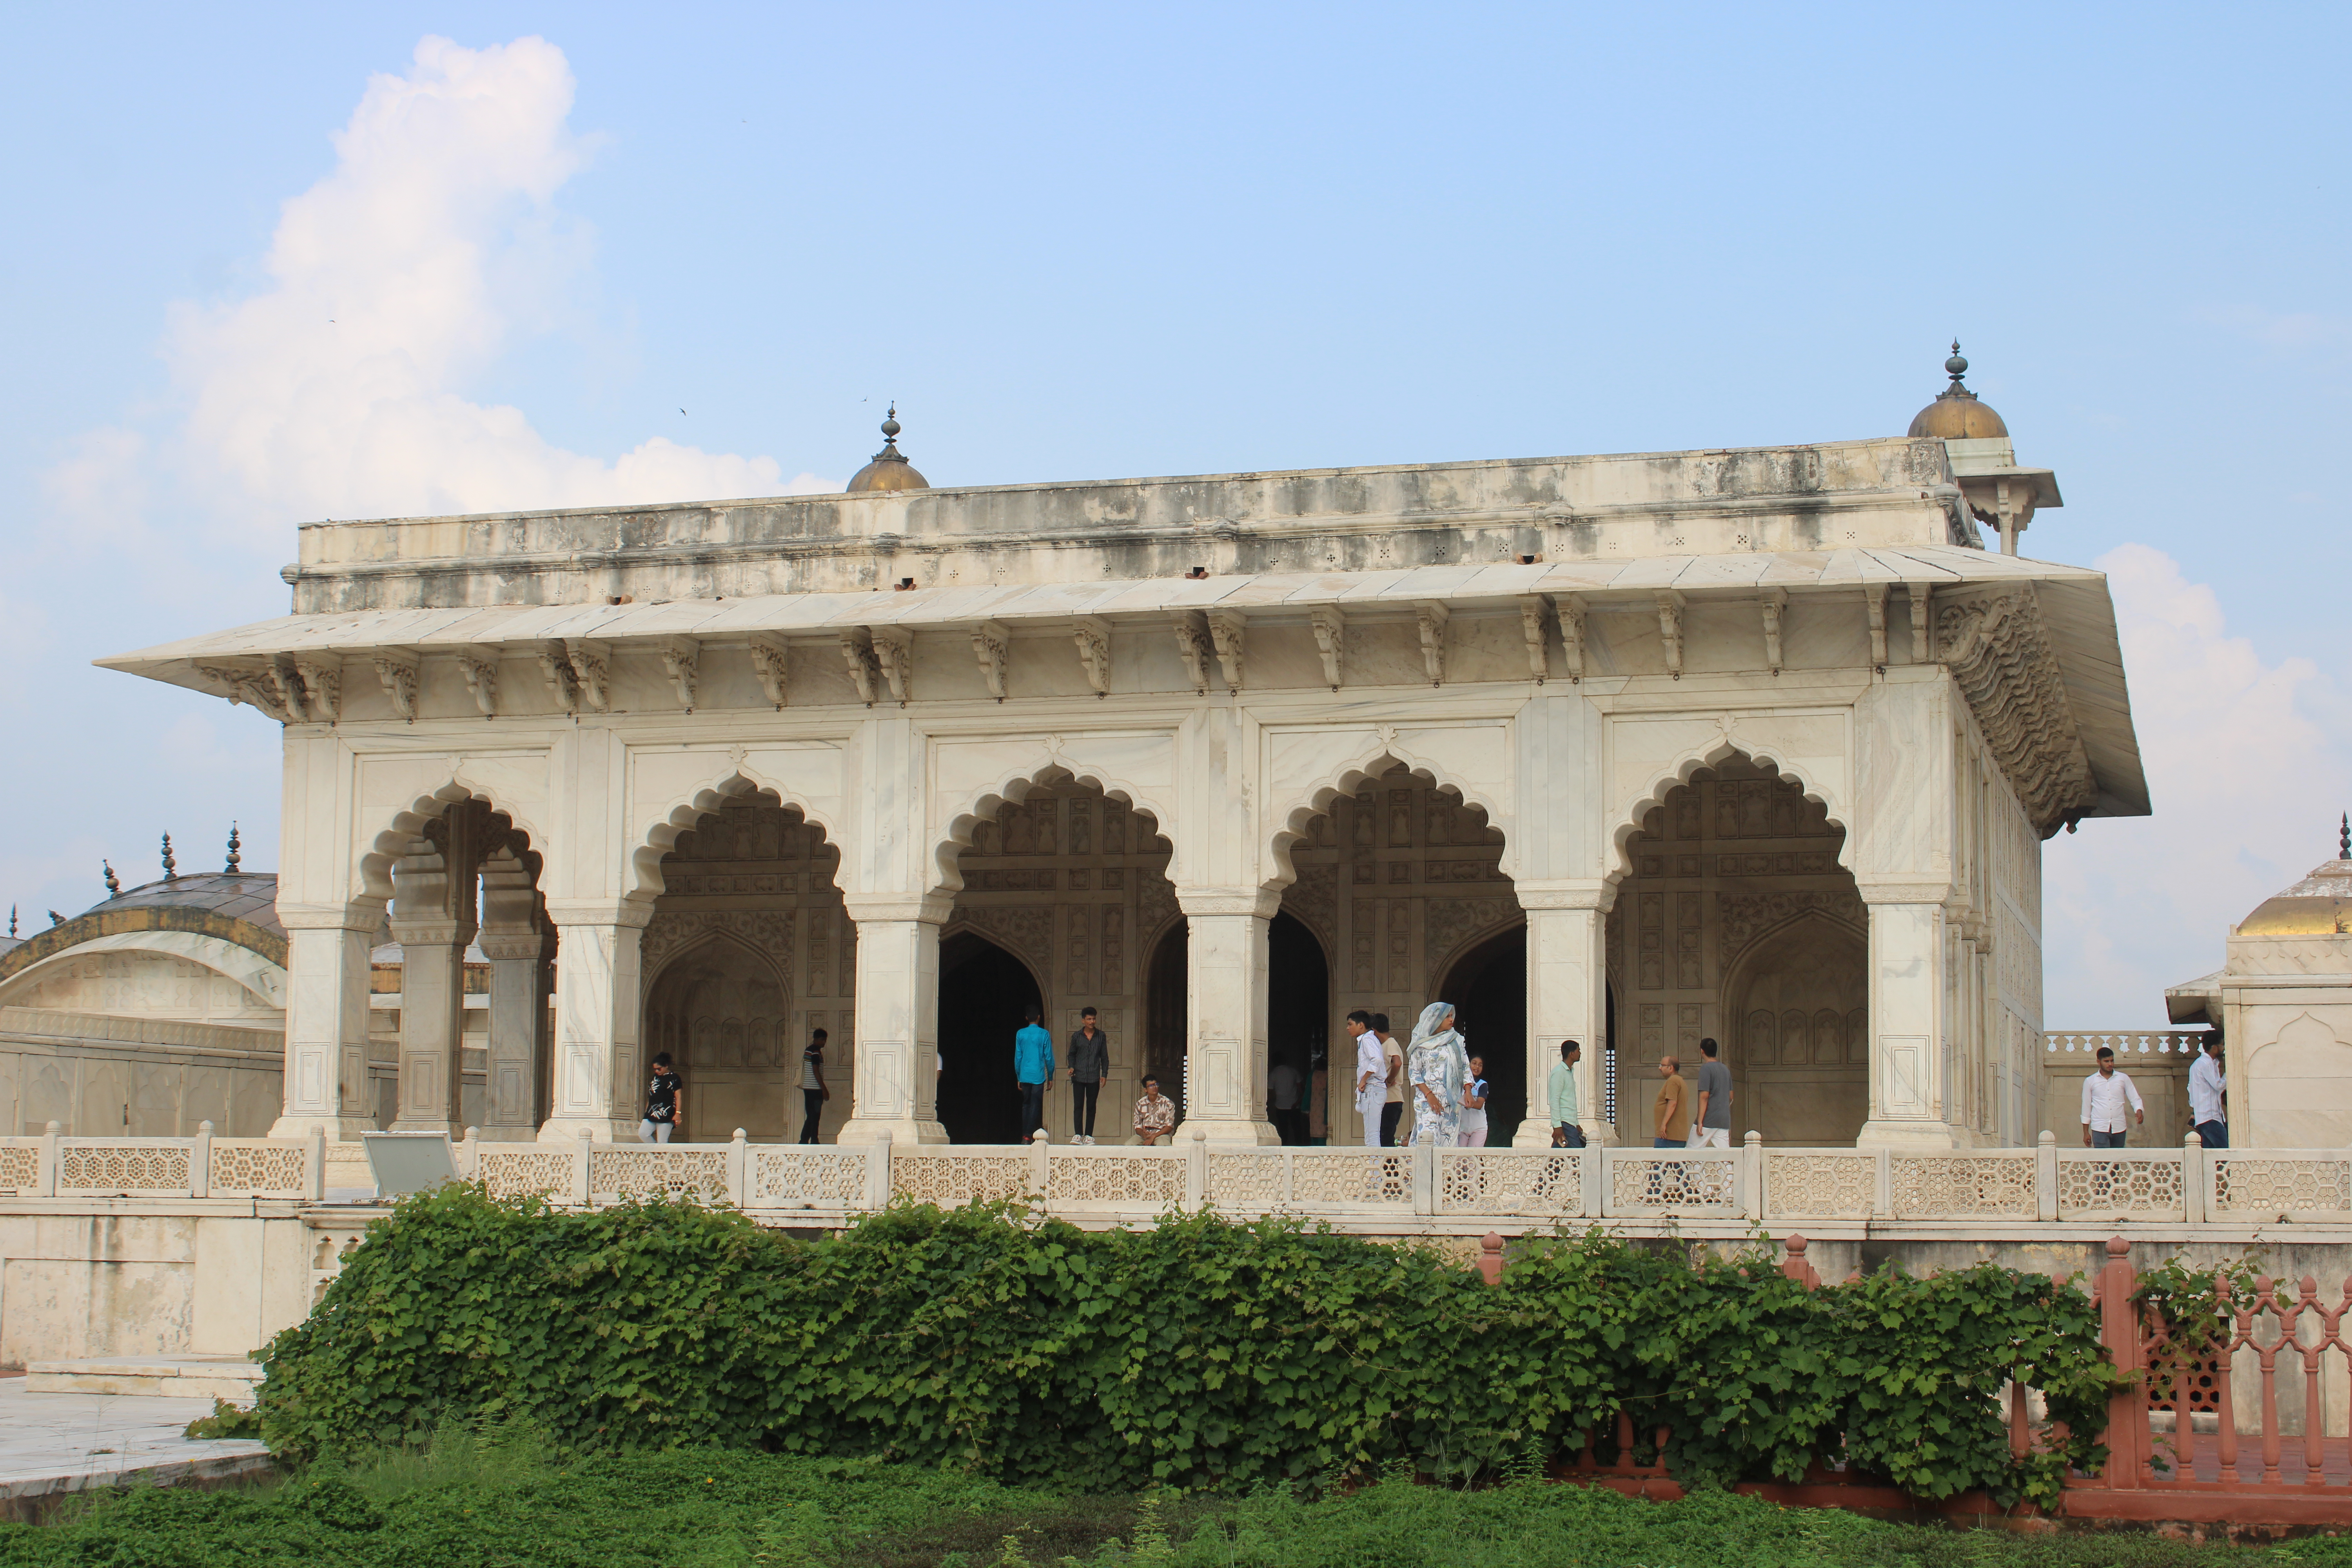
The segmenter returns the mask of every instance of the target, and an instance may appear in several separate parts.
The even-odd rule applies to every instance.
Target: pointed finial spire
[[[1945,362],[1945,367],[1950,377],[1952,385],[1948,390],[1956,392],[1964,390],[1961,384],[1962,378],[1969,367],[1968,360],[1961,356],[1959,341],[1956,338],[1953,342],[1951,356]]]
[[[2352,859],[2352,812],[2340,816],[2338,859]]]
[[[895,447],[895,439],[903,428],[896,418],[895,399],[890,402],[886,418],[879,428],[886,437],[886,447]]]
[[[109,860],[101,859],[103,880],[110,899],[119,897],[121,891],[121,884],[117,874],[113,872]]]
[[[176,879],[176,870],[170,834],[166,832],[162,835],[162,866],[164,881]]]
[[[8,931],[8,935],[11,940],[16,939],[18,932],[18,907],[12,902],[11,908]]]
[[[232,829],[227,841],[227,850],[225,873],[228,875],[239,875],[241,863],[240,838],[237,825],[233,821]]]

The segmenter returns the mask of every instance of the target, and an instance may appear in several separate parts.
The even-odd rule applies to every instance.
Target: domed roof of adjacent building
[[[927,480],[896,447],[896,438],[902,427],[895,416],[895,404],[891,405],[880,429],[886,437],[885,447],[851,479],[845,489],[849,493],[909,490],[929,488]]]
[[[163,841],[163,877],[149,883],[123,889],[110,864],[101,864],[109,896],[70,920],[51,912],[52,925],[0,949],[0,982],[91,939],[140,931],[180,931],[217,938],[247,949],[282,968],[288,958],[288,937],[276,911],[277,875],[242,871],[239,843],[233,830],[225,869],[216,873],[177,874],[168,835]]]
[[[282,939],[286,935],[275,910],[278,879],[274,874],[240,872],[178,876],[130,889],[92,907],[85,915],[98,915],[137,909],[173,910],[206,912],[249,923]]]
[[[2352,817],[2339,824],[2338,857],[2315,868],[2308,877],[2261,904],[2236,930],[2241,936],[2327,935],[2352,934]]]
[[[2009,437],[2006,426],[2000,416],[1962,384],[1969,363],[1960,354],[1957,339],[1945,366],[1951,384],[1913,419],[1906,435],[1913,437],[1927,437],[1946,439],[1976,439]]]

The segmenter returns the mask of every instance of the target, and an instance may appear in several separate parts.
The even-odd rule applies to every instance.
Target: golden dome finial
[[[1913,437],[1930,437],[1946,439],[2006,438],[2010,435],[2000,416],[1964,384],[1963,377],[1969,367],[1956,337],[1944,367],[1949,376],[1949,385],[1912,421],[1906,435]]]
[[[886,437],[885,446],[851,480],[846,488],[848,493],[922,489],[929,488],[926,479],[896,447],[896,438],[903,427],[897,419],[894,398],[879,428]]]

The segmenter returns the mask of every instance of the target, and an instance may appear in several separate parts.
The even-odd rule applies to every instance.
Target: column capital
[[[600,900],[549,900],[546,905],[549,920],[558,926],[599,926],[642,930],[651,920],[655,908],[650,901]]]
[[[1918,877],[1915,878],[1856,878],[1856,886],[1865,904],[1921,904],[1944,905],[1952,894],[1952,885],[1948,877]]]
[[[1605,880],[1580,880],[1540,883],[1516,880],[1512,887],[1522,910],[1591,910],[1605,912],[1614,906],[1618,884]]]
[[[933,926],[942,926],[951,916],[955,899],[950,894],[934,893],[916,895],[845,895],[844,904],[851,919],[859,925],[885,921],[913,921]]]
[[[437,945],[462,946],[469,944],[475,937],[476,929],[470,922],[445,920],[405,921],[395,920],[390,923],[394,940],[404,947]]]
[[[1250,916],[1269,920],[1279,910],[1281,895],[1278,889],[1178,887],[1174,893],[1181,911],[1189,916]]]
[[[485,931],[478,934],[477,941],[485,958],[492,961],[537,960],[545,955],[547,945],[546,936],[540,931]]]

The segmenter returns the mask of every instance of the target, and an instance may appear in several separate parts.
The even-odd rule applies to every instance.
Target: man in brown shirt
[[[1654,1148],[1682,1148],[1686,1146],[1690,1121],[1690,1112],[1686,1082],[1678,1076],[1678,1058],[1669,1056],[1660,1061],[1660,1072],[1663,1081],[1654,1101]]]

